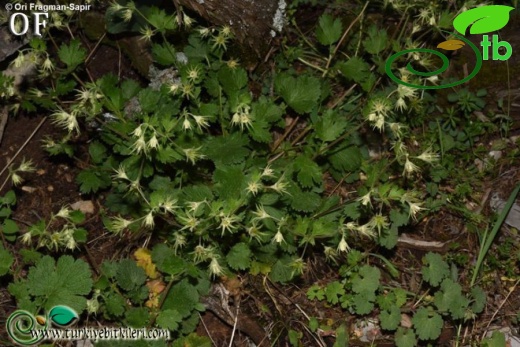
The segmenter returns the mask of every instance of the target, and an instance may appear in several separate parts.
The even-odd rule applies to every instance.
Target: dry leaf
[[[155,264],[153,264],[151,257],[151,253],[149,250],[142,248],[138,248],[134,253],[134,255],[136,259],[137,265],[144,269],[146,274],[149,278],[154,279],[158,277],[158,273],[157,273]]]

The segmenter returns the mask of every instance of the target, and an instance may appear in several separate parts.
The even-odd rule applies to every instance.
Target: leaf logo
[[[463,35],[465,35],[468,28],[471,26],[470,30],[470,34],[482,34],[498,30],[506,26],[509,20],[509,12],[515,8],[513,7],[502,5],[489,5],[471,9],[460,14],[453,20],[453,25],[456,30]]]
[[[48,316],[50,320],[54,323],[59,326],[67,326],[71,324],[79,318],[76,312],[68,306],[60,305],[61,306],[56,306],[51,309]]]
[[[456,50],[464,46],[465,44],[463,41],[459,40],[447,40],[437,45],[437,48],[440,48],[446,50]]]

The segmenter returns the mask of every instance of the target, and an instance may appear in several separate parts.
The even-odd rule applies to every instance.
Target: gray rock
[[[520,230],[520,206],[516,200],[508,214],[505,220],[506,224],[519,230]],[[490,206],[496,213],[500,214],[502,211],[507,201],[508,200],[503,200],[497,192],[494,192],[490,200]]]

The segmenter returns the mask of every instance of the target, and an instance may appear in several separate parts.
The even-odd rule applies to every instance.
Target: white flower
[[[189,212],[196,212],[201,205],[208,202],[205,201],[207,200],[202,200],[204,201],[194,202],[196,201],[188,202],[187,205],[189,207]]]
[[[192,126],[191,121],[190,123],[189,119],[185,118],[183,122],[183,129],[184,131],[189,130],[191,130]]]
[[[426,149],[421,155],[417,156],[416,157],[416,158],[428,163],[431,163],[435,161],[439,160],[439,155],[431,151],[431,148]]]
[[[212,276],[220,276],[223,272],[223,270],[216,258],[214,256],[211,261],[209,266],[209,270]]]
[[[131,135],[132,135],[139,138],[140,137],[141,137],[143,133],[143,129],[142,129],[144,125],[142,124],[140,124],[133,132],[132,130]]]
[[[278,193],[288,193],[287,190],[289,183],[285,181],[284,176],[283,174],[274,185],[273,183],[273,185],[266,187],[274,190]]]
[[[203,147],[198,147],[200,148],[192,148],[184,149],[184,152],[186,156],[186,161],[191,161],[193,165],[198,159],[202,159],[206,157],[198,151]]]
[[[56,217],[60,217],[66,219],[67,219],[71,216],[70,215],[71,210],[67,207],[62,207],[56,215]]]
[[[389,226],[389,224],[386,216],[381,215],[383,214],[378,213],[373,216],[369,222],[370,225],[376,229],[377,229],[379,235],[381,234],[381,230],[387,229]]]
[[[395,108],[402,112],[402,111],[407,109],[407,105],[404,99],[404,98],[399,97],[395,104]]]
[[[263,206],[256,205],[257,209],[257,210],[251,213],[258,217],[253,218],[253,221],[261,220],[269,218],[272,218],[265,210]]]
[[[158,148],[159,144],[156,134],[154,132],[154,134],[150,140],[149,140],[147,144],[148,148],[150,148],[154,149]]]
[[[406,127],[401,124],[396,122],[395,122],[388,123],[388,124],[392,132],[397,138],[401,138],[403,133],[403,131],[402,130]]]
[[[186,245],[187,241],[186,242],[186,237],[180,233],[175,233],[174,236],[175,239],[173,247],[174,249],[174,253],[177,254],[177,250],[180,248],[182,248]]]
[[[140,136],[134,143],[132,146],[133,147],[132,152],[137,152],[137,154],[140,154],[142,152],[146,152],[147,146],[147,144],[144,138],[144,136]]]
[[[366,206],[370,204],[371,206],[371,193],[370,191],[364,195],[363,196],[358,198],[357,200],[361,202],[362,205]]]
[[[421,206],[422,203],[417,203],[409,202],[409,214],[416,222],[417,220],[417,213],[423,210],[427,210]]]
[[[150,229],[154,227],[154,220],[153,211],[150,211],[144,218],[143,222],[143,226],[150,228]]]
[[[203,128],[205,128],[209,126],[209,124],[207,120],[208,117],[196,115],[192,115],[200,131]]]
[[[368,237],[373,238],[376,236],[376,235],[373,229],[373,226],[368,223],[363,225],[362,225],[357,228],[357,231],[361,234]]]
[[[17,171],[26,172],[33,172],[35,171],[35,167],[32,164],[32,160],[28,160],[27,162],[24,158],[19,166]]]
[[[273,241],[277,243],[280,243],[285,241],[283,235],[279,229],[273,238]]]
[[[191,213],[186,213],[186,217],[180,215],[178,216],[177,217],[182,224],[184,224],[184,227],[180,229],[182,230],[189,229],[192,233],[198,225],[199,224],[199,220],[195,217],[190,214]]]
[[[247,183],[249,184],[248,185],[246,189],[249,192],[253,195],[256,195],[258,192],[263,186],[262,184],[257,181],[251,181]]]
[[[404,168],[404,169],[403,173],[408,176],[415,172],[420,171],[420,168],[415,164],[411,161],[409,159],[407,154]]]
[[[11,180],[13,185],[16,186],[17,186],[23,182],[23,178],[16,173],[14,171],[11,175]]]
[[[170,213],[173,213],[176,208],[178,208],[177,204],[177,200],[173,199],[172,198],[168,196],[165,200],[161,205],[162,208],[166,211]]]
[[[120,165],[118,169],[113,171],[117,172],[115,173],[117,174],[113,175],[113,178],[118,179],[120,179],[129,180],[129,179],[125,171],[125,169],[123,165]]]
[[[127,228],[132,222],[133,221],[127,220],[119,216],[116,217],[110,221],[110,225],[109,230],[110,230],[115,233],[118,234]]]
[[[235,228],[236,230],[237,226],[233,224],[238,221],[238,217],[234,215],[229,216],[227,215],[223,215],[220,219],[220,223],[219,228],[223,229],[222,230],[222,235],[227,231],[228,231],[232,233]]]
[[[59,110],[51,115],[54,119],[54,123],[68,130],[69,134],[70,133],[74,130],[79,133],[79,125],[77,121],[77,119],[75,115],[71,113],[69,113],[60,108],[59,109]]]
[[[274,172],[270,165],[267,165],[264,169],[261,175],[263,177],[272,177],[274,176]]]
[[[27,245],[29,245],[30,244],[32,240],[32,236],[31,232],[26,232],[21,236],[22,242],[23,243]]]
[[[344,237],[343,236],[338,246],[338,251],[343,252],[347,252],[351,249],[350,248],[346,241]]]

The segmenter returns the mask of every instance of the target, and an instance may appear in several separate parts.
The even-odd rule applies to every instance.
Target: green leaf
[[[308,289],[307,293],[307,297],[309,300],[313,300],[316,299],[320,301],[324,299],[325,297],[324,289],[317,285],[313,285]]]
[[[106,157],[106,147],[98,141],[93,141],[89,146],[89,153],[92,159],[92,160],[95,164],[99,164],[103,162],[103,161]]]
[[[13,257],[8,250],[6,250],[2,247],[0,247],[0,276],[2,276],[8,273],[12,264],[13,264],[14,259]]]
[[[344,76],[353,81],[357,83],[360,83],[369,79],[370,75],[370,68],[369,64],[365,62],[362,58],[354,56],[349,59],[348,61],[337,64],[339,69],[343,74]]]
[[[175,331],[179,328],[179,323],[182,322],[182,317],[177,310],[173,309],[170,309],[166,310],[162,310],[157,317],[157,323],[161,328]]]
[[[362,155],[359,147],[351,146],[346,148],[333,152],[328,158],[333,168],[344,173],[356,171],[360,168],[362,161]]]
[[[324,142],[328,142],[336,140],[344,131],[348,124],[346,120],[333,110],[327,110],[319,119],[315,126],[316,136]]]
[[[112,315],[113,316],[118,317],[122,316],[125,311],[126,307],[125,302],[125,298],[121,295],[117,293],[115,293],[109,292],[105,297],[105,306],[108,314]]]
[[[2,227],[2,232],[7,235],[11,235],[17,233],[19,230],[19,228],[16,222],[10,219],[5,219],[3,224]]]
[[[454,282],[450,279],[445,279],[442,283],[440,288],[441,290],[436,292],[434,298],[434,302],[435,304],[441,312],[450,312],[453,319],[460,319],[464,318],[466,310],[469,304],[469,300],[462,294],[462,289],[459,284]]]
[[[162,95],[156,91],[150,88],[147,88],[140,91],[138,95],[140,105],[143,111],[146,112],[152,113],[156,111],[158,107],[162,102]]]
[[[142,328],[148,325],[148,324],[150,317],[149,311],[146,308],[142,307],[138,307],[136,308],[132,307],[125,311],[125,316],[127,324],[128,325],[134,328]]]
[[[177,60],[176,55],[176,51],[173,45],[169,43],[165,43],[159,44],[156,43],[152,45],[152,54],[154,61],[161,65],[166,66],[170,66],[175,64]]]
[[[440,336],[443,325],[443,319],[439,314],[435,312],[431,312],[427,309],[421,306],[416,312],[412,320],[417,334],[420,340],[435,340]]]
[[[433,286],[438,286],[444,278],[449,277],[450,273],[448,264],[444,261],[440,255],[435,253],[429,252],[423,259],[423,264],[425,264],[422,269],[423,279],[427,282]]]
[[[463,12],[456,17],[453,22],[453,25],[456,30],[463,35],[465,35],[468,28],[471,25],[470,34],[483,34],[501,29],[509,22],[509,12],[514,9],[514,7],[499,5],[487,5],[468,10]]]
[[[239,243],[234,246],[230,250],[226,257],[226,259],[230,267],[235,270],[245,270],[250,267],[251,263],[251,259],[252,253],[247,244],[243,243]]]
[[[80,318],[75,311],[69,307],[64,305],[60,305],[52,308],[48,314],[48,316],[52,321],[52,322],[61,326],[65,326],[69,325],[76,320]]]
[[[378,29],[376,25],[371,25],[368,30],[368,37],[363,42],[366,51],[371,54],[376,55],[378,54],[386,48],[389,42],[387,33],[385,29]]]
[[[79,185],[80,191],[84,194],[88,194],[92,192],[96,192],[101,189],[108,188],[111,184],[111,178],[107,172],[103,172],[95,168],[91,168],[82,171],[77,175],[76,180]]]
[[[471,289],[471,294],[472,296],[474,301],[471,307],[472,311],[477,314],[482,312],[485,306],[487,297],[486,294],[480,286],[476,286]]]
[[[319,207],[321,203],[321,199],[319,195],[315,193],[311,192],[303,192],[299,190],[293,189],[291,191],[292,197],[291,202],[291,206],[294,210],[302,212],[310,212],[308,213],[315,211]]]
[[[292,259],[289,257],[285,257],[280,259],[275,262],[269,275],[271,279],[276,282],[284,283],[290,281],[293,277],[294,273],[291,267]]]
[[[395,335],[395,342],[397,347],[414,347],[417,345],[417,341],[415,333],[411,329],[403,328],[399,327]]]
[[[127,291],[131,291],[136,289],[144,284],[146,280],[146,274],[144,270],[140,267],[133,261],[129,259],[124,259],[119,262],[115,278],[119,286],[123,289]]]
[[[163,32],[167,30],[172,30],[176,28],[176,20],[173,15],[169,15],[163,10],[156,7],[152,7],[146,17],[147,21],[160,32]]]
[[[275,79],[275,91],[280,94],[286,103],[299,114],[307,113],[317,106],[319,98],[321,94],[320,81],[314,77],[306,76],[300,76],[297,78],[292,77],[286,73],[280,73]]]
[[[69,45],[63,44],[60,47],[58,51],[58,55],[61,61],[67,65],[67,69],[69,72],[73,70],[80,64],[84,62],[86,57],[87,51],[80,45],[80,41],[77,39],[71,40]]]
[[[505,347],[509,345],[506,342],[506,337],[504,333],[499,331],[494,331],[491,337],[483,340],[482,342],[482,346],[485,347]]]
[[[247,73],[243,68],[238,68],[232,69],[226,66],[219,70],[218,75],[218,79],[223,88],[227,95],[235,94],[247,85],[248,80]]]
[[[325,287],[325,295],[327,299],[328,302],[332,304],[336,304],[339,302],[339,298],[344,295],[345,295],[345,291],[344,287],[341,283],[337,281],[334,281],[330,283]]]
[[[14,205],[16,202],[16,195],[14,191],[10,190],[2,197],[0,197],[0,204],[7,205]]]
[[[334,19],[331,15],[325,14],[320,17],[319,21],[319,25],[316,30],[316,35],[319,42],[324,45],[330,45],[336,42],[340,39],[343,29],[340,19]]]
[[[392,226],[396,227],[400,227],[408,224],[409,220],[409,214],[401,211],[397,209],[392,209],[390,212],[390,219],[392,222]]]
[[[37,264],[29,269],[29,273],[25,284],[28,288],[28,292],[33,300],[40,299],[44,308],[49,309],[55,306],[60,305],[68,306],[77,312],[81,312],[86,306],[86,300],[84,296],[90,293],[92,286],[91,273],[86,263],[82,260],[75,260],[70,256],[61,256],[55,265],[54,259],[48,256],[44,256]]]
[[[367,291],[357,294],[356,294],[352,297],[354,309],[356,314],[361,315],[365,315],[370,313],[374,308],[375,294]]]
[[[264,96],[261,96],[258,101],[254,102],[251,107],[252,108],[251,113],[253,119],[258,120],[264,121],[268,123],[273,123],[281,121],[283,118],[283,109],[272,101]]]
[[[210,339],[204,336],[200,336],[195,333],[193,333],[188,336],[177,340],[173,343],[173,347],[211,347],[212,343]]]
[[[204,152],[208,158],[214,161],[216,166],[224,166],[241,163],[250,152],[250,150],[246,147],[249,142],[248,138],[240,133],[236,133],[226,136],[211,137],[206,143],[204,147]]]
[[[389,311],[385,310],[381,312],[379,316],[381,324],[381,327],[386,330],[393,331],[397,329],[401,321],[401,313],[398,307],[396,306],[392,306]]]
[[[334,343],[333,347],[348,347],[349,345],[349,333],[346,326],[343,324],[336,329],[336,339]]]
[[[313,187],[314,185],[318,186],[322,184],[322,172],[319,166],[313,161],[309,158],[305,156],[301,155],[296,158],[293,163],[294,168],[297,173],[298,181],[302,187],[307,188]]]
[[[182,318],[187,318],[196,307],[199,301],[199,294],[195,287],[189,283],[187,279],[184,279],[174,285],[173,285],[164,302],[162,309],[164,310],[173,309],[177,311]]]
[[[393,249],[396,245],[398,241],[398,232],[396,227],[394,225],[390,228],[382,231],[380,236],[378,240],[378,243],[382,246],[388,249]]]
[[[186,264],[184,260],[175,254],[174,250],[170,248],[166,245],[162,243],[155,246],[152,251],[152,261],[157,267],[160,271],[172,275],[176,275],[182,273],[186,268]]]
[[[184,159],[184,156],[178,153],[177,151],[170,147],[160,147],[157,151],[156,157],[158,161],[164,164],[170,164],[180,160]]]
[[[360,268],[357,276],[352,279],[352,290],[357,293],[368,292],[374,293],[379,287],[379,282],[381,274],[379,269],[368,265],[365,265]]]
[[[218,168],[214,173],[213,179],[215,183],[215,190],[221,199],[235,198],[239,197],[241,193],[245,183],[245,177],[243,172],[240,167],[234,167],[230,166],[225,168]]]

